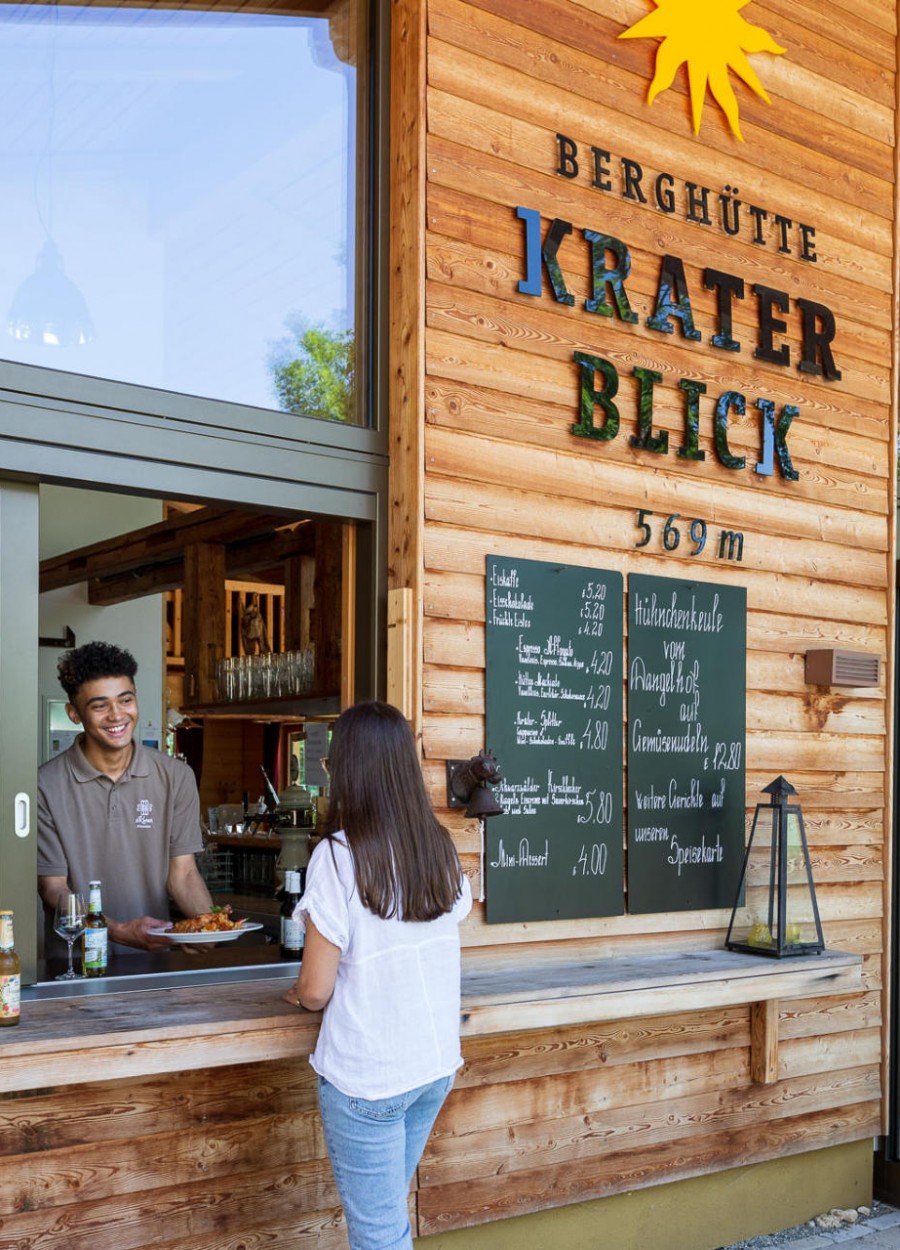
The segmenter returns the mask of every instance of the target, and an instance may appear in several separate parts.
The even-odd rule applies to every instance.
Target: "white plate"
[[[263,929],[262,923],[251,922],[231,930],[221,930],[209,932],[185,933],[176,932],[166,929],[150,929],[146,931],[151,936],[168,938],[171,942],[180,944],[195,943],[202,943],[207,944],[224,942],[234,940],[247,933]]]

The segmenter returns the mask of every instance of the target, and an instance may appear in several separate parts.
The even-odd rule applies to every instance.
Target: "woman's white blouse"
[[[358,895],[350,852],[341,833],[317,846],[308,865],[305,891],[293,914],[304,924],[310,917],[320,933],[342,951],[333,996],[325,1008],[318,1040],[310,1061],[315,1071],[346,1095],[370,1099],[389,1097],[452,1074],[460,1065],[460,953],[459,924],[472,908],[469,880],[462,876],[462,893],[450,912],[428,923],[379,918],[363,906]]]

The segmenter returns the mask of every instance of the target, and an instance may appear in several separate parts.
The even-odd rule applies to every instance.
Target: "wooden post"
[[[779,999],[750,1003],[750,1072],[752,1081],[757,1084],[771,1084],[778,1080],[778,1033]]]
[[[303,650],[310,645],[310,619],[313,595],[315,561],[311,556],[300,555],[291,557],[284,561],[284,651]]]
[[[387,652],[387,700],[400,709],[411,722],[415,712],[413,701],[414,693],[413,667],[414,663],[413,643],[414,595],[412,587],[404,587],[388,591]]]
[[[357,532],[354,524],[347,523],[342,526],[341,614],[342,663],[341,670],[340,705],[342,709],[351,705],[355,700],[356,607],[357,559]]]
[[[185,664],[184,694],[187,705],[204,705],[218,701],[215,676],[217,661],[224,656],[225,594],[225,550],[222,544],[197,543],[186,546],[184,556],[184,630],[183,645]]]
[[[423,646],[422,634],[425,557],[424,519],[425,433],[425,223],[429,220],[426,205],[426,90],[427,4],[420,0],[394,0],[391,6],[391,109],[390,126],[391,162],[390,267],[389,291],[390,329],[389,410],[390,414],[389,553],[389,587],[412,588],[415,607],[409,618],[410,674],[412,685],[410,716],[417,734],[421,734]]]
[[[333,694],[341,690],[341,580],[343,560],[343,538],[341,524],[322,524],[316,526],[315,545],[314,601],[311,617],[311,640],[315,649],[315,672],[314,687],[318,693]]]

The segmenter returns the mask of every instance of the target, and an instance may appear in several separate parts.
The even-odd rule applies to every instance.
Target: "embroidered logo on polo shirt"
[[[152,803],[146,799],[141,799],[136,805],[135,826],[141,828],[152,828],[153,823],[152,810]]]

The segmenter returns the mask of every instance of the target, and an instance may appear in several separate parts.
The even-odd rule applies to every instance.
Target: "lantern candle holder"
[[[769,802],[757,803],[738,890],[725,942],[726,949],[777,958],[821,953],[825,946],[814,886],[805,827],[800,803],[790,801],[797,791],[780,775],[761,792],[770,795]]]

